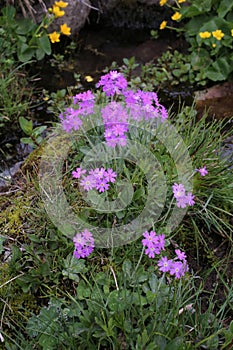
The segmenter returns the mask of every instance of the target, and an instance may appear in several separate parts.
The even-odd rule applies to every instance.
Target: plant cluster
[[[174,5],[170,5],[166,0],[160,0],[160,6],[166,5],[172,8],[174,12],[171,19],[179,22],[179,27],[175,29],[179,32],[184,33],[186,39],[190,46],[189,48],[191,61],[191,69],[202,71],[203,79],[214,81],[221,81],[229,79],[233,70],[232,60],[233,60],[232,52],[233,38],[233,4],[231,0],[223,0],[219,1],[213,0],[192,0],[188,2],[184,1],[176,0]],[[167,21],[163,21],[160,26],[161,31],[167,28],[174,29],[174,27],[167,26]],[[203,70],[203,65],[205,68],[205,73]]]
[[[34,58],[38,60],[43,59],[46,54],[51,55],[51,43],[60,42],[60,34],[70,35],[70,29],[65,22],[60,27],[60,32],[55,32],[48,34],[48,28],[55,19],[64,15],[65,13],[62,9],[66,7],[68,3],[61,1],[55,1],[53,6],[43,18],[40,24],[36,24],[29,18],[16,18],[16,9],[12,6],[7,6],[2,9],[2,14],[0,18],[0,21],[2,33],[2,41],[5,45],[10,42],[12,44],[7,47],[10,54],[17,54],[17,57],[20,62],[27,62]],[[8,55],[3,50],[1,54]],[[2,45],[0,49],[3,49]]]

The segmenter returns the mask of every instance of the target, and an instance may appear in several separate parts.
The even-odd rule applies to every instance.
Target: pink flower
[[[208,174],[208,172],[206,168],[206,166],[203,167],[195,170],[199,172],[201,176],[204,176]]]
[[[162,257],[158,262],[159,270],[163,272],[168,272],[170,269],[172,262],[172,260],[167,260],[169,259],[165,256],[166,257]]]
[[[176,249],[175,252],[177,256],[178,259],[182,261],[184,261],[186,259],[186,255],[183,251],[182,253],[179,249]]]
[[[85,175],[86,171],[85,169],[82,169],[81,165],[78,169],[77,167],[75,171],[72,171],[72,177],[75,178],[80,178],[84,173]]]

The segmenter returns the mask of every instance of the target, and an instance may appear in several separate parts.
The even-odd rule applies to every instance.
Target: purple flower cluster
[[[186,254],[178,249],[175,250],[176,256],[176,258],[174,259],[169,259],[165,256],[161,258],[158,262],[158,266],[160,271],[163,272],[168,272],[171,274],[169,275],[174,275],[176,279],[178,279],[182,277],[188,270],[189,269],[188,266],[186,259]]]
[[[176,203],[179,208],[184,208],[189,205],[189,206],[193,206],[195,203],[194,198],[196,197],[190,192],[189,191],[186,195],[186,191],[185,188],[183,184],[179,184],[175,183],[172,187],[173,193],[176,200]]]
[[[108,74],[101,76],[101,78],[99,82],[98,82],[96,86],[98,87],[102,86],[103,88],[104,93],[105,91],[106,96],[113,96],[116,94],[121,94],[127,87],[127,81],[122,74],[117,72],[118,71],[110,71]]]
[[[208,169],[207,171],[206,166],[203,167],[195,170],[200,173],[200,175],[204,177],[205,176],[208,174]]]
[[[73,240],[75,248],[73,253],[74,257],[78,259],[87,257],[88,256],[93,252],[94,248],[94,239],[91,232],[86,229],[80,233],[78,233],[74,236]]]
[[[181,278],[188,270],[188,265],[186,259],[186,254],[178,249],[175,250],[176,256],[175,260],[169,259],[165,256],[158,260],[158,267],[161,272],[168,272],[172,275],[175,275],[175,279]],[[142,239],[142,244],[145,248],[145,254],[150,258],[155,258],[155,255],[159,255],[163,249],[165,251],[165,234],[157,235],[155,231],[145,231],[143,234],[144,239]]]
[[[143,246],[147,249],[145,249],[145,254],[148,255],[149,258],[154,258],[156,253],[156,255],[157,255],[161,253],[161,250],[164,250],[165,240],[165,236],[164,234],[160,235],[157,235],[155,231],[149,231],[151,232],[145,231],[143,234],[144,238],[142,241]]]
[[[111,97],[111,100],[106,107],[102,108],[101,112],[105,128],[104,134],[107,145],[114,148],[116,145],[125,146],[126,144],[126,134],[128,131],[128,124],[129,118],[133,118],[135,120],[147,120],[160,117],[164,121],[168,116],[167,110],[160,104],[156,93],[152,92],[145,92],[141,90],[135,91],[127,89],[127,81],[123,75],[116,71],[110,71],[109,73],[102,76],[96,86],[102,88],[107,97]],[[68,133],[74,130],[79,130],[82,125],[82,118],[86,116],[94,113],[95,97],[92,92],[90,90],[78,94],[73,97],[73,106],[68,108],[59,116],[63,129]],[[120,102],[112,101],[113,98],[120,99],[125,104],[125,108]]]
[[[104,134],[107,145],[111,147],[115,147],[117,144],[121,146],[125,146],[126,144],[126,133],[128,130],[128,125],[127,121],[128,115],[126,109],[119,103],[112,101],[114,102],[111,102],[105,107],[101,110],[103,120],[105,127],[105,132]]]
[[[82,124],[82,121],[80,117],[84,117],[94,112],[94,105],[95,101],[94,100],[95,98],[93,94],[89,89],[88,91],[81,93],[78,94],[73,97],[73,102],[76,108],[71,107],[67,108],[64,112],[59,115],[63,129],[68,133],[75,129],[75,131],[79,130]]]
[[[81,167],[77,168],[76,169],[76,170],[72,172],[72,177],[75,178],[81,179],[80,184],[84,189],[84,190],[88,191],[94,189],[98,190],[100,193],[104,192],[109,189],[109,182],[114,183],[116,179],[117,175],[111,168],[105,169],[106,168],[101,168],[91,169],[88,173],[88,175],[84,176],[85,173],[86,175],[86,170]]]
[[[163,105],[159,104],[157,93],[153,92],[145,92],[141,90],[139,90],[135,92],[131,90],[128,90],[124,92],[125,100],[126,104],[130,111],[132,118],[136,120],[140,120],[144,119],[146,120],[161,117],[163,121],[164,120],[167,119],[168,115],[167,111]]]

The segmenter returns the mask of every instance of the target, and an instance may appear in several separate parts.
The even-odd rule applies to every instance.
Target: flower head
[[[116,71],[110,71],[108,74],[101,76],[101,78],[99,82],[98,82],[96,86],[98,87],[103,86],[103,90],[106,94],[108,96],[114,96],[115,94],[119,94],[124,90],[127,88],[127,82],[124,76]]]
[[[177,199],[183,197],[185,194],[185,188],[183,184],[179,184],[175,183],[172,187],[173,193],[175,198]]]
[[[167,25],[167,21],[163,21],[160,25],[160,30],[161,30],[165,29]]]
[[[211,33],[207,31],[203,32],[200,32],[199,35],[201,39],[207,39],[211,37]]]
[[[164,6],[167,2],[167,0],[160,0],[160,4],[159,2],[160,6]]]
[[[66,8],[68,5],[68,3],[63,1],[55,1],[55,5],[61,8]]]
[[[204,176],[208,174],[208,169],[207,171],[206,166],[203,167],[195,170],[199,172],[201,176]]]
[[[83,170],[81,166],[75,169],[77,170],[73,171],[72,172],[72,177],[75,178],[80,178],[84,173],[85,175],[86,171],[84,168]]]
[[[53,5],[52,9],[52,13],[56,16],[54,17],[60,17],[64,16],[65,12],[59,9],[61,8],[55,5]]]
[[[170,269],[172,262],[172,260],[167,260],[169,259],[165,256],[166,257],[162,257],[158,262],[159,270],[162,272],[168,272]]]
[[[217,40],[221,40],[224,36],[224,32],[223,34],[222,30],[217,30],[212,32],[213,38],[214,36]]]
[[[87,257],[88,256],[91,254],[94,248],[94,239],[91,232],[86,229],[84,229],[84,231],[80,233],[78,233],[74,236],[73,240],[75,248],[73,253],[74,257],[78,259]]]
[[[172,15],[171,19],[172,17],[172,20],[177,21],[182,17],[181,13],[177,12],[176,12]]]
[[[65,24],[61,25],[60,26],[61,33],[68,36],[71,35],[71,28],[66,25],[68,24],[64,23]]]
[[[233,36],[233,29],[231,29],[231,36]]]
[[[53,43],[61,41],[60,40],[60,33],[57,33],[55,30],[54,32],[49,34],[50,41]]]

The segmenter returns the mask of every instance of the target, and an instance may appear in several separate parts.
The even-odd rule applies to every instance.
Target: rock
[[[89,0],[65,0],[69,5],[64,9],[65,15],[61,17],[56,19],[49,27],[49,32],[54,32],[52,31],[59,30],[59,25],[66,23],[71,29],[71,36],[77,35],[80,30],[84,25],[91,10],[91,5]],[[34,16],[37,23],[41,21],[42,16],[44,15],[48,8],[51,8],[54,3],[54,0],[43,0],[45,7],[39,4],[35,7],[35,11]]]
[[[228,118],[232,118],[233,114],[233,103],[232,99],[233,89],[233,82],[226,82],[224,83],[215,85],[208,89],[202,91],[198,91],[195,93],[196,103],[196,108],[201,115],[204,110],[209,110],[209,114],[213,115],[216,119]]]

